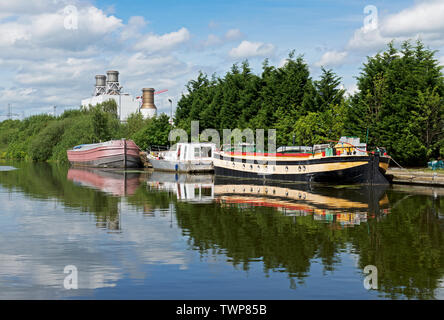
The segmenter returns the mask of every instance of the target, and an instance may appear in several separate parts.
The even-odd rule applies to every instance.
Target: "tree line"
[[[357,92],[347,96],[341,84],[341,78],[330,69],[323,68],[319,80],[313,80],[303,56],[296,56],[294,51],[290,52],[285,64],[281,67],[270,66],[267,58],[263,63],[262,73],[257,75],[252,72],[247,60],[240,65],[235,64],[223,77],[201,73],[186,85],[187,93],[181,96],[175,116],[176,126],[190,131],[191,120],[199,120],[200,129],[214,128],[221,131],[225,128],[277,129],[277,145],[310,145],[338,140],[343,135],[360,137],[361,141],[368,141],[369,147],[383,147],[400,163],[411,166],[424,166],[429,159],[444,157],[444,100],[444,78],[435,51],[428,49],[419,40],[414,44],[406,40],[398,50],[392,42],[388,44],[387,49],[367,59],[357,77]]]

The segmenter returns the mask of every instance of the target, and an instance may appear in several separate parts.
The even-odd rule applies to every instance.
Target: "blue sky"
[[[199,70],[222,75],[234,64],[248,58],[254,72],[260,73],[263,59],[269,58],[271,64],[281,66],[292,49],[298,54],[303,54],[315,80],[319,75],[321,66],[333,69],[343,80],[344,87],[350,92],[356,91],[355,77],[366,58],[384,49],[387,42],[393,39],[397,44],[406,39],[421,38],[430,48],[440,50],[436,56],[444,65],[444,0],[395,1],[327,0],[301,1],[290,0],[274,1],[269,0],[251,1],[212,0],[164,1],[42,0],[30,2],[26,0],[0,0],[0,114],[6,113],[8,103],[12,104],[14,112],[27,115],[52,111],[52,106],[57,105],[59,109],[77,107],[82,99],[91,95],[94,83],[94,75],[113,69],[120,71],[120,79],[125,91],[137,96],[143,87],[169,90],[155,99],[160,112],[169,110],[168,98],[177,102],[188,80],[195,78]],[[371,14],[363,9],[370,5],[377,10],[378,23],[372,30],[365,29],[365,19]],[[76,10],[77,28],[66,28],[65,23],[72,7]]]

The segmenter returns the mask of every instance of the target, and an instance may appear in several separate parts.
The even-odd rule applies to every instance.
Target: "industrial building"
[[[128,117],[131,113],[141,112],[145,119],[155,116],[157,113],[157,109],[154,103],[154,88],[144,88],[142,91],[142,99],[135,98],[128,93],[123,93],[119,81],[119,72],[112,70],[107,72],[107,75],[95,75],[95,81],[96,79],[94,90],[92,97],[82,100],[81,103],[82,107],[87,108],[91,105],[94,106],[96,105],[112,99],[117,103],[117,110],[120,121],[126,121]]]

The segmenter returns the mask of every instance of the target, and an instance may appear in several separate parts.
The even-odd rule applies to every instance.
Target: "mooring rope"
[[[406,170],[408,171],[409,170],[403,167],[392,157],[390,157],[391,161],[392,159],[394,163],[398,165],[401,169]]]

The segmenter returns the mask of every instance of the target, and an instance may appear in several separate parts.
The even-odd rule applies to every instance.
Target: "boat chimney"
[[[142,105],[140,111],[142,114],[144,118],[149,118],[154,117],[157,113],[157,109],[154,103],[154,88],[143,88],[142,91]]]

